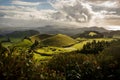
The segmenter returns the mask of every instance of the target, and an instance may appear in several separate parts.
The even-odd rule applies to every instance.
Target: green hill
[[[72,36],[75,38],[81,37],[82,38],[103,38],[105,36],[103,34],[96,31],[84,31],[86,32],[82,33]]]
[[[12,42],[18,42],[22,40],[26,37],[29,37],[34,35],[39,34],[39,32],[34,30],[26,30],[22,31],[15,31],[10,33],[4,34],[5,39],[4,39],[5,41],[8,37],[11,41]],[[0,37],[0,39],[1,39],[1,38]],[[2,40],[3,40],[3,39],[2,38]]]
[[[120,30],[116,31],[113,31],[104,33],[105,37],[116,38],[120,38]]]
[[[34,40],[40,41],[53,36],[54,35],[46,34],[41,34],[39,35],[35,35],[30,37],[31,41],[34,42],[36,41]]]
[[[32,45],[33,44],[30,40],[26,39],[24,39],[24,40],[17,43],[13,44],[13,46],[22,47],[28,47]]]
[[[77,41],[72,38],[66,35],[61,34],[57,34],[57,35],[50,37],[42,41],[43,44],[47,46],[51,46],[60,47],[66,47],[72,45],[76,43],[76,42]]]
[[[34,35],[39,34],[39,32],[34,30],[27,30],[23,31],[15,31],[11,33],[6,34],[6,36],[10,37],[11,39],[11,37],[14,38],[24,38],[25,36],[29,37]]]

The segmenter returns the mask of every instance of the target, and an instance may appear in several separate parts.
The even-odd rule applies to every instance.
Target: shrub
[[[21,51],[19,52],[19,56],[17,55],[12,55],[12,52],[11,55],[7,56],[6,55],[5,53],[7,52],[3,52],[3,54],[0,54],[0,79],[7,80],[18,79],[22,80],[21,79],[23,80],[28,79],[32,76],[34,72],[34,67],[33,69],[34,65],[33,58],[32,57],[32,53],[28,53],[24,51],[24,54],[23,51]]]
[[[1,52],[2,51],[2,53],[0,52],[0,80],[15,80],[13,79],[20,80],[60,80],[64,79],[64,77],[62,73],[56,73],[56,71],[55,70],[51,70],[48,68],[47,67],[45,61],[44,64],[37,62],[33,59],[33,54],[31,50],[31,52],[28,50],[32,48],[14,47],[16,48],[12,49],[9,50],[13,52],[10,52],[10,55],[6,56],[7,53],[8,55],[8,51],[6,51],[7,49],[2,47],[1,45],[1,47],[5,50],[3,50],[0,49]]]
[[[83,46],[83,49],[79,52],[86,54],[97,54],[102,51],[107,47],[110,46],[110,43],[105,41],[100,41],[102,42],[98,41],[97,43],[94,39],[94,41],[90,43],[91,42],[89,42]]]
[[[94,80],[118,80],[120,79],[119,74],[120,76],[120,67],[119,62],[114,59],[114,56],[101,54],[95,55],[90,54],[88,55],[83,54],[79,54],[75,52],[71,53],[73,54],[69,53],[57,55],[52,58],[52,60],[50,60],[48,64],[48,68],[57,71],[55,72],[59,72],[64,73],[64,75],[66,79],[67,80],[89,80],[87,79]]]

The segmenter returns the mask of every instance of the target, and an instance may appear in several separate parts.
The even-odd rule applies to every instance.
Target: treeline
[[[110,42],[106,41],[99,41],[93,40],[92,42],[88,42],[84,45],[82,50],[78,51],[81,53],[88,54],[97,54],[103,50],[107,47],[110,46]]]

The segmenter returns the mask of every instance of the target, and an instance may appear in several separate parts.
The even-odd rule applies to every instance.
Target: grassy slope
[[[38,61],[47,61],[53,57],[51,56],[42,56],[39,54],[34,53],[34,59]]]
[[[42,48],[36,50],[36,51],[41,53],[48,54],[56,54],[63,53],[67,51],[69,51],[63,48],[55,47],[44,47]]]
[[[41,34],[39,35],[35,35],[30,37],[30,38],[32,41],[33,43],[35,40],[40,41],[53,36],[54,35],[45,34]]]
[[[24,47],[28,47],[32,45],[33,43],[30,41],[26,39],[24,39],[24,40],[13,44],[13,46]]]
[[[94,36],[98,34],[94,32],[91,32],[87,35],[92,36]]]
[[[82,49],[83,45],[87,43],[88,42],[92,42],[94,40],[100,41],[104,40],[105,41],[110,41],[114,39],[110,38],[101,38],[97,39],[99,38],[95,39],[78,39],[83,41],[81,42],[76,44],[76,40],[73,39],[68,36],[60,34],[53,36],[44,40],[44,42],[43,40],[44,44],[50,45],[50,46],[41,48],[36,50],[38,51],[37,52],[43,53],[46,54],[57,54],[67,52],[73,51],[78,49]],[[16,39],[16,38],[12,41],[15,43],[11,43],[7,42],[2,44],[6,47],[11,45],[15,46],[24,47],[28,47],[32,45],[33,43],[30,41],[26,39],[25,39],[22,41],[21,41],[18,40],[20,39]],[[39,54],[34,53],[34,58],[38,60],[43,61],[48,60],[52,58],[52,56],[43,56]],[[65,46],[72,45],[70,44],[75,44],[75,45],[71,46],[72,47],[60,48],[60,47]],[[49,47],[51,46],[58,46],[58,47]],[[20,42],[16,42],[17,41],[18,41]],[[37,37],[38,39],[38,36]]]
[[[111,41],[114,39],[110,38],[98,38],[96,39],[89,39],[76,44],[70,47],[63,48],[55,47],[49,47],[51,46],[41,48],[36,50],[38,52],[44,54],[57,54],[67,52],[73,51],[78,49],[82,49],[83,45],[87,43],[88,42],[92,42],[93,40],[100,41],[104,41],[102,40],[107,41]],[[52,56],[43,56],[39,54],[34,54],[34,58],[41,61],[46,61],[52,58]]]
[[[52,46],[61,47],[69,46],[76,43],[76,42],[77,41],[72,38],[66,35],[61,34],[57,34],[59,35],[56,35],[52,37],[46,39],[42,41],[43,44],[48,46]]]
[[[83,41],[79,43],[72,46],[74,48],[79,49],[79,50],[83,48],[84,44],[86,44],[88,42],[92,42],[93,40],[100,41],[111,41],[115,39],[109,38],[97,38],[95,39],[89,39],[85,41]]]
[[[41,40],[38,35],[33,35],[35,36],[31,36],[30,38],[32,42],[35,42],[35,40],[40,41],[41,41]]]

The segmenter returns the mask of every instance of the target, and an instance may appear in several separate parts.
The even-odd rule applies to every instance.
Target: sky
[[[120,0],[0,0],[0,28],[7,27],[41,27],[47,25],[58,25],[65,26],[84,27],[89,27],[94,26],[103,27],[107,29],[116,30],[120,29]]]

